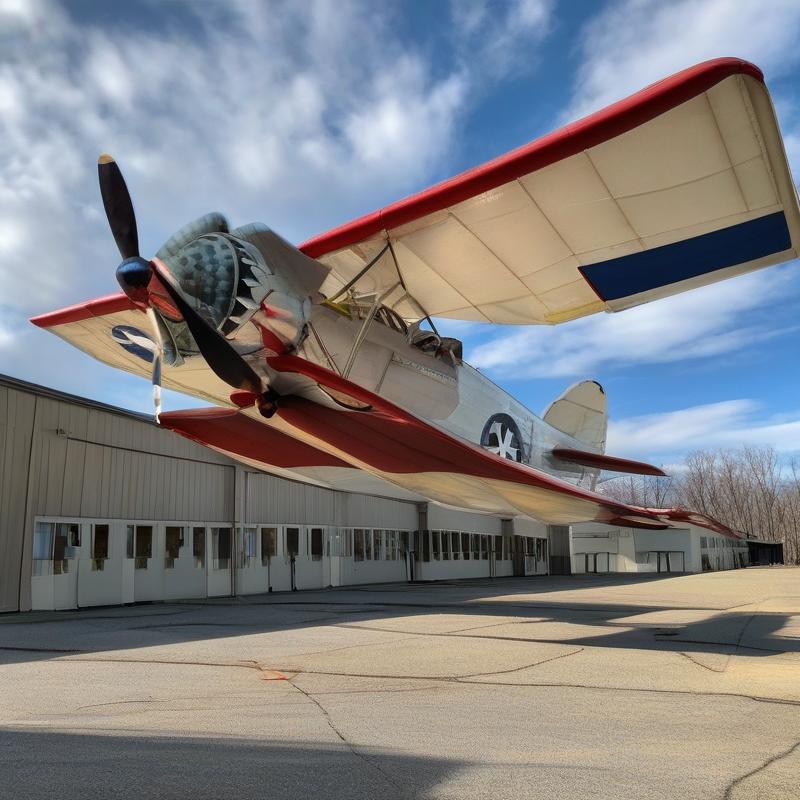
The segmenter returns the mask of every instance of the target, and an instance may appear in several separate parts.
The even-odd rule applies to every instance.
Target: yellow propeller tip
[[[102,153],[98,159],[98,164],[102,164],[113,163],[114,159],[111,155],[106,153]]]

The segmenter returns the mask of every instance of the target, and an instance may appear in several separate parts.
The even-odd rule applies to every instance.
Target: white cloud
[[[514,329],[473,348],[467,355],[476,366],[504,376],[519,378],[552,377],[589,377],[604,369],[679,361],[714,356],[736,351],[783,333],[772,316],[765,318],[765,310],[799,290],[794,269],[785,268],[753,273],[615,314],[600,314],[553,327],[530,327]]]
[[[100,151],[116,154],[133,192],[145,255],[190,218],[219,207],[237,223],[264,220],[291,237],[301,238],[417,187],[449,154],[454,122],[464,109],[466,78],[457,70],[434,76],[429,59],[394,40],[387,16],[373,7],[368,16],[355,2],[297,4],[183,5],[186,28],[143,29],[77,24],[56,4],[5,5],[19,26],[14,36],[4,39],[0,67],[0,107],[6,112],[0,138],[3,182],[0,191],[3,304],[31,312],[114,288],[115,249],[102,217],[86,216],[85,208],[100,206],[94,164]]]
[[[490,74],[499,75],[513,69],[528,69],[537,61],[530,47],[541,42],[551,29],[553,0],[511,0],[503,4],[494,3],[489,0],[452,0],[451,7],[456,44],[464,62]]]
[[[565,117],[572,119],[598,109],[674,72],[705,60],[722,56],[734,56],[751,60],[762,68],[770,78],[791,72],[800,58],[796,43],[800,34],[800,4],[793,0],[735,0],[674,0],[668,3],[660,0],[615,0],[596,15],[582,31],[578,49],[582,62],[577,74],[576,90]]]
[[[142,253],[148,256],[176,229],[200,214],[219,209],[235,224],[262,220],[295,242],[403,196],[445,172],[456,155],[456,130],[475,88],[489,79],[480,60],[445,59],[426,51],[424,42],[408,44],[396,36],[395,10],[353,0],[311,0],[305,3],[208,2],[147,9],[147,15],[165,14],[165,24],[113,24],[74,20],[70,6],[44,0],[0,0],[0,277],[4,346],[0,354],[0,370],[39,380],[38,364],[65,357],[75,375],[86,362],[81,354],[65,356],[43,332],[29,330],[27,316],[114,291],[118,256],[101,210],[95,167],[97,155],[105,150],[118,157],[136,205]],[[512,29],[502,34],[509,50],[526,37],[537,42],[546,33],[550,3],[544,0],[514,3],[502,17]]]
[[[800,414],[780,416],[764,416],[760,404],[750,399],[736,399],[696,406],[664,413],[639,416],[609,422],[608,451],[617,454],[647,458],[657,461],[664,458],[675,458],[696,449],[733,448],[749,445],[769,445],[783,453],[800,452]]]

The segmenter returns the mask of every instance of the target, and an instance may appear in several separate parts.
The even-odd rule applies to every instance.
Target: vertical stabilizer
[[[595,381],[587,380],[575,384],[568,389],[545,410],[543,418],[546,423],[589,446],[602,454],[605,450],[607,426],[607,402],[605,392],[601,385]]]

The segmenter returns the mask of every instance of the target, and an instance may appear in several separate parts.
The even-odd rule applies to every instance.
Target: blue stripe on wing
[[[605,261],[580,267],[580,272],[604,301],[616,300],[788,250],[791,246],[791,238],[784,213],[780,211],[762,217],[667,245]]]

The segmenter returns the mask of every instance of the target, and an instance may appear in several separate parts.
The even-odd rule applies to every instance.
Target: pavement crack
[[[522,682],[514,683],[498,681],[479,681],[470,678],[473,676],[442,676],[395,674],[375,674],[304,669],[292,666],[280,667],[273,666],[270,668],[294,675],[316,675],[332,677],[357,678],[379,680],[399,680],[422,681],[457,684],[517,688],[563,688],[596,691],[645,694],[684,695],[688,696],[745,699],[761,703],[800,707],[800,700],[786,699],[732,692],[645,688],[562,682]]]
[[[401,797],[408,795],[403,786],[397,783],[392,776],[388,773],[373,759],[356,748],[345,736],[333,720],[329,712],[313,694],[305,690],[294,682],[294,677],[288,679],[288,683],[303,695],[317,707],[323,716],[327,724],[330,728],[354,756],[362,761],[380,774],[387,783],[400,793]]]
[[[454,679],[458,681],[462,681],[467,678],[486,677],[497,675],[508,674],[525,670],[547,663],[565,658],[582,652],[585,648],[581,647],[572,651],[524,665],[518,667],[490,672],[477,673],[460,676],[455,676]]]
[[[128,658],[96,657],[83,657],[66,656],[66,657],[53,659],[50,663],[73,663],[77,662],[98,663],[110,663],[151,664],[173,666],[198,666],[222,668],[253,669],[261,672],[262,668],[258,661],[231,661],[225,662],[176,660],[160,659]]]
[[[742,783],[752,777],[762,772],[775,763],[793,754],[800,746],[800,741],[797,741],[789,748],[767,759],[754,769],[747,773],[735,779],[727,786],[723,795],[723,800],[730,800],[733,796],[733,791]]]
[[[727,664],[721,669],[716,669],[695,659],[688,653],[684,651],[678,651],[678,654],[684,657],[697,666],[716,674],[723,674],[727,668]],[[731,656],[727,656],[728,660]]]

